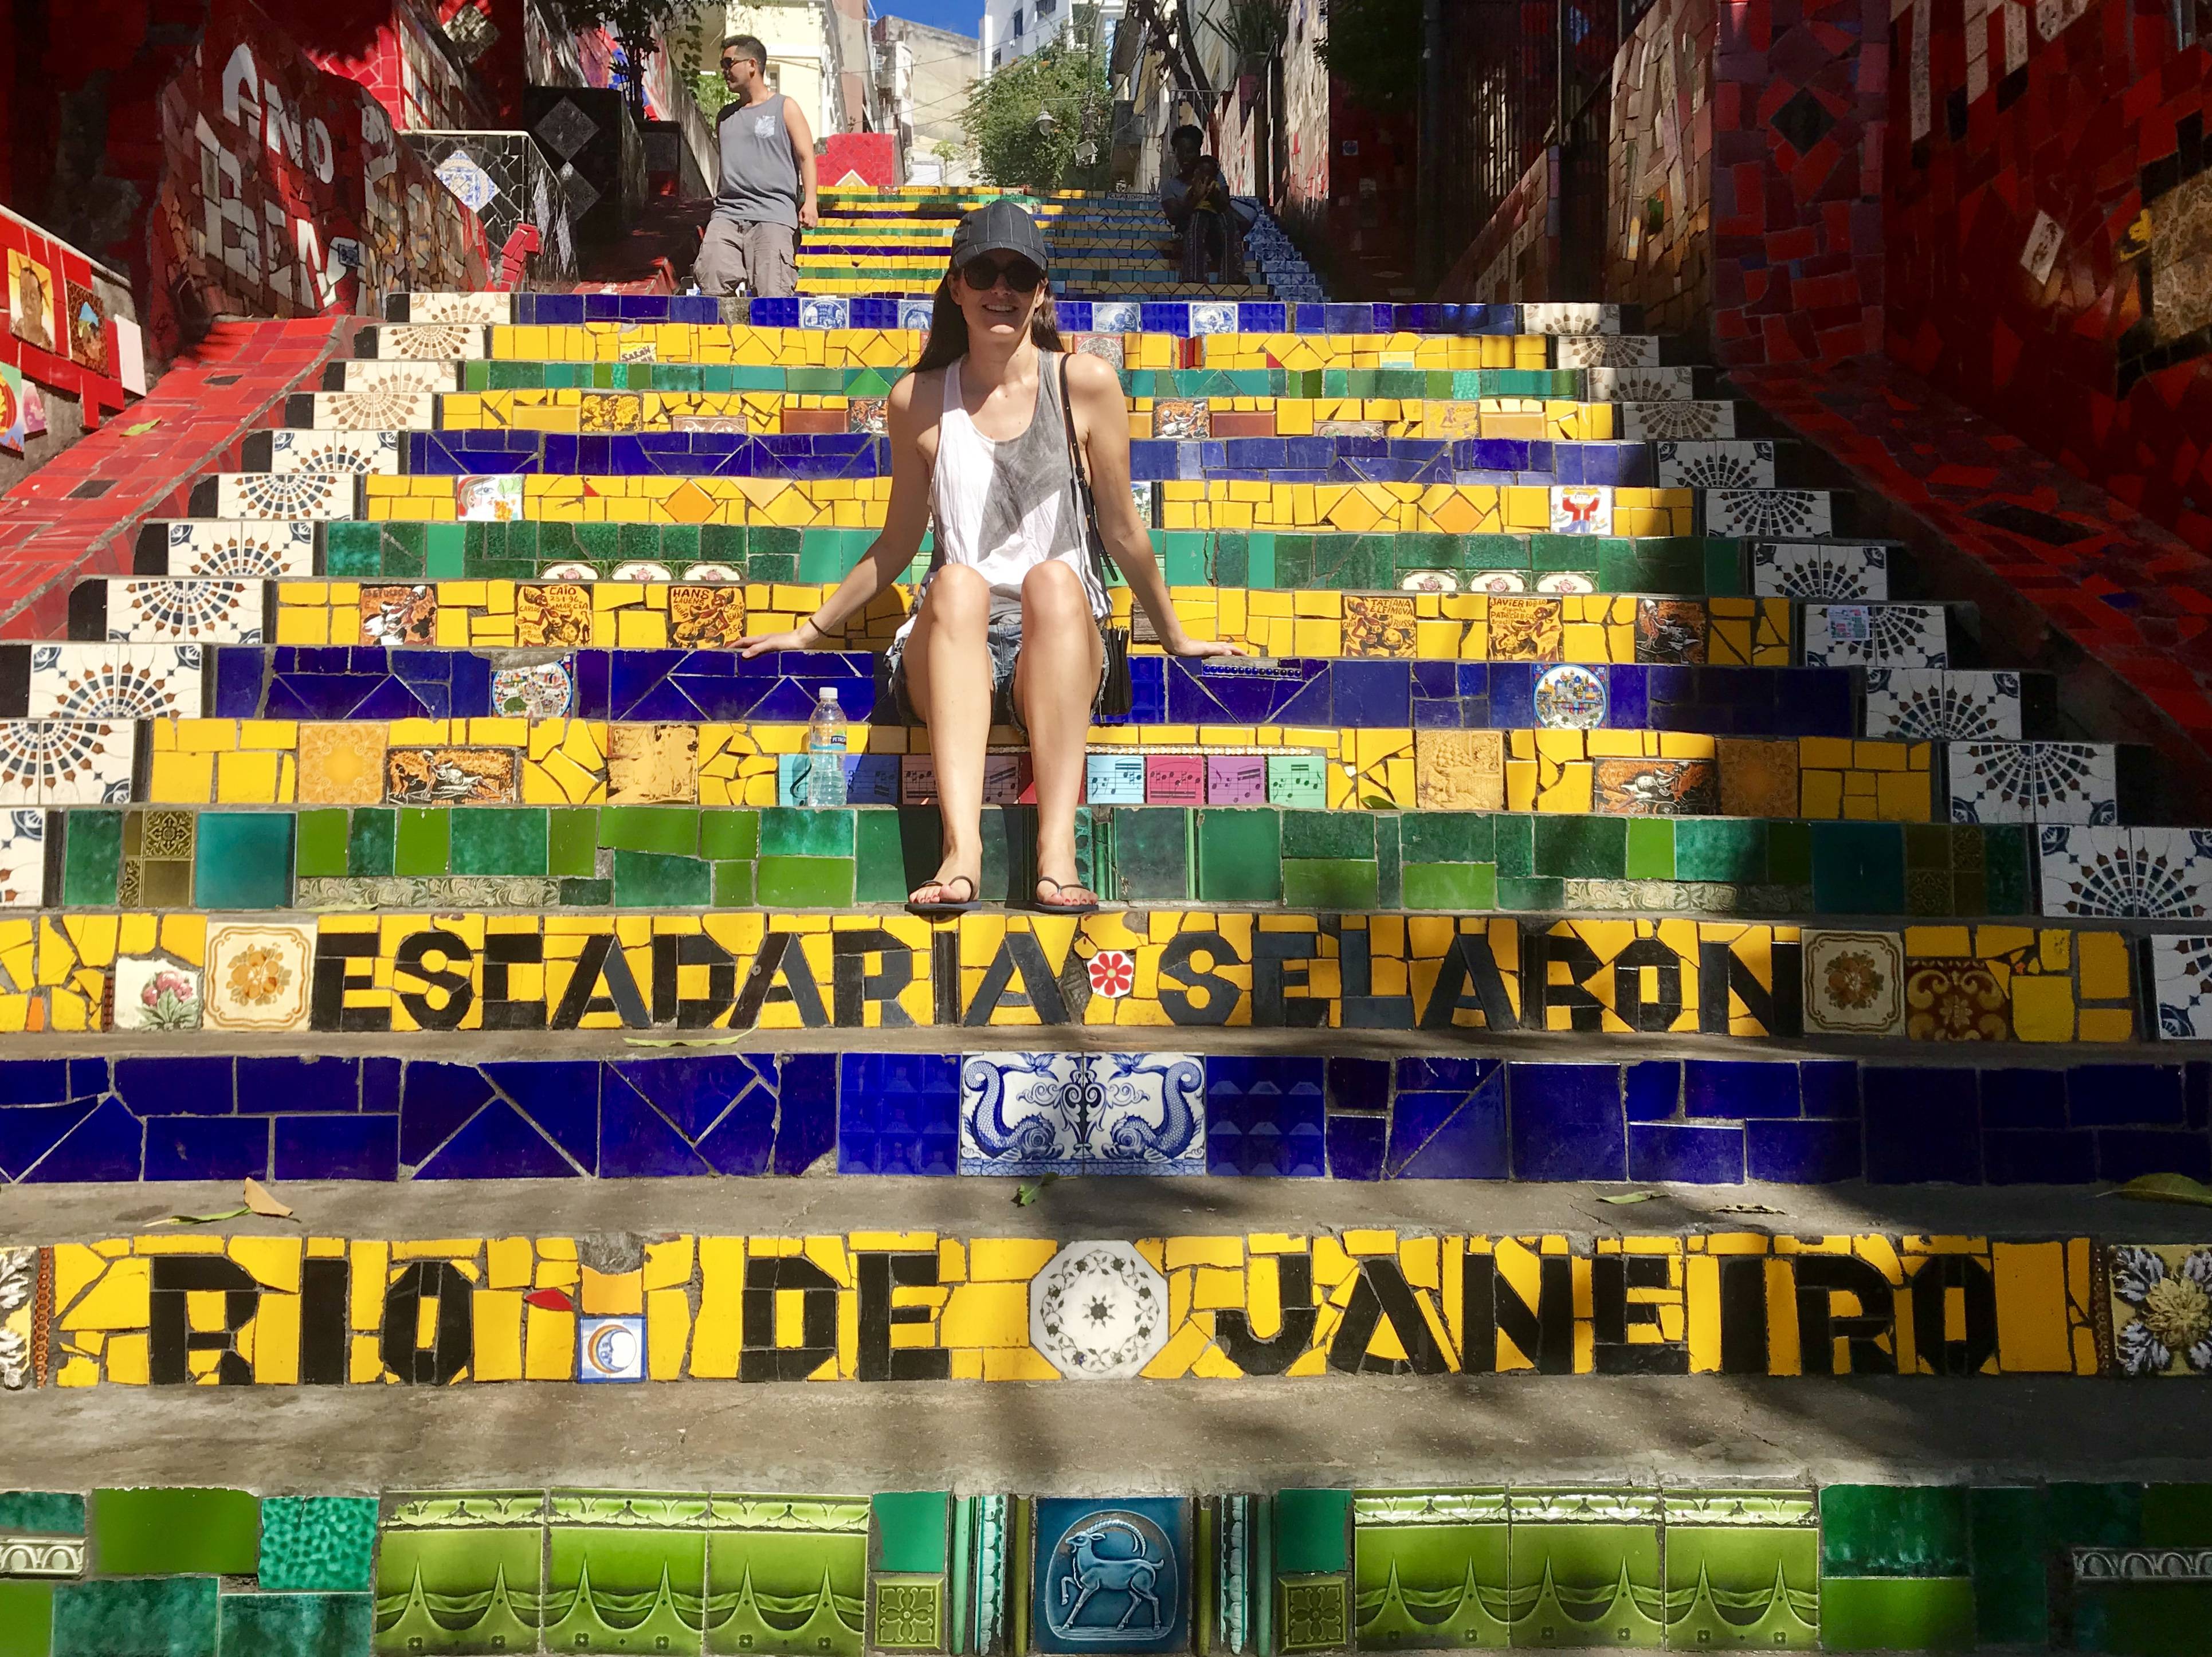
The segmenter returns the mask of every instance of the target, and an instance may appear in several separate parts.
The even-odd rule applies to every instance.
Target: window
[[[992,56],[991,64],[994,70],[1001,66],[1003,57],[1003,49],[994,48]]]
[[[1023,11],[1018,8],[1012,13],[1009,23],[1009,39],[1017,39],[1023,34],[1024,27]]]
[[[1052,15],[1055,10],[1056,0],[1036,0],[1035,7],[1035,16],[1041,21]]]

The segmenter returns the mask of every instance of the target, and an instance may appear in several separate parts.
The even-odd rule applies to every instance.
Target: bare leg
[[[991,713],[991,675],[988,637],[991,594],[988,585],[975,569],[948,564],[933,577],[903,654],[909,697],[929,731],[943,831],[944,855],[935,878],[911,894],[920,902],[967,901],[980,896],[981,793]],[[957,877],[969,883],[943,889]]]
[[[1038,872],[1079,894],[1073,819],[1084,783],[1087,737],[1103,659],[1103,644],[1079,578],[1069,566],[1054,561],[1031,569],[1023,586],[1023,642],[1014,680],[1014,700],[1029,732],[1038,815]],[[1041,884],[1038,896],[1049,901],[1049,889]]]

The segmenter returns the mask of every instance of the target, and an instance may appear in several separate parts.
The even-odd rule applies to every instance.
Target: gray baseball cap
[[[1041,270],[1048,269],[1048,252],[1044,235],[1031,215],[1010,198],[1000,197],[962,217],[951,240],[951,262],[956,268],[978,255],[995,252],[1012,252],[1029,260]]]

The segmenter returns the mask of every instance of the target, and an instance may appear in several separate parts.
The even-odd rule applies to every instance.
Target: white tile
[[[1607,537],[1613,533],[1613,490],[1609,485],[1553,485],[1550,490],[1550,515],[1552,533],[1567,535]]]
[[[337,389],[349,393],[376,391],[422,393],[450,393],[460,390],[460,370],[458,362],[349,360],[340,363],[343,384]]]
[[[179,519],[168,521],[167,531],[167,574],[172,578],[215,576],[249,579],[309,578],[314,575],[315,530],[312,522]]]
[[[1951,743],[1946,751],[1951,818],[1954,822],[1990,823],[2114,824],[2118,822],[2115,751],[2110,744],[2028,741],[2017,743]]]
[[[483,360],[488,354],[486,329],[473,324],[386,324],[375,330],[375,360],[381,361],[453,361]]]
[[[1832,531],[1832,500],[1826,491],[1778,489],[1713,489],[1705,495],[1706,531],[1709,535],[1787,537],[1826,535]]]
[[[1888,548],[1881,544],[1846,544],[1820,542],[1754,541],[1751,548],[1753,582],[1756,597],[1880,602],[1888,597]]]
[[[1728,440],[1735,436],[1735,404],[1727,401],[1674,400],[1654,402],[1624,402],[1620,404],[1620,435],[1626,440]]]
[[[1589,399],[1600,401],[1637,402],[1688,401],[1695,398],[1694,370],[1689,366],[1632,368],[1600,367],[1585,370],[1587,391]]]
[[[414,325],[471,324],[479,325],[511,324],[514,315],[514,294],[494,292],[434,293],[417,292],[407,294],[408,322]]]
[[[297,473],[217,473],[214,517],[217,519],[307,521],[351,520],[355,515],[356,485],[352,474]]]
[[[271,432],[270,473],[276,474],[396,474],[402,470],[399,434],[391,430],[330,431],[289,428]]]
[[[1650,335],[1583,334],[1558,336],[1554,348],[1554,366],[1563,368],[1659,367],[1660,363],[1659,339]]]
[[[128,722],[31,719],[0,720],[0,807],[113,804],[127,803],[131,798],[137,726]]]
[[[37,806],[15,806],[0,812],[0,909],[38,909],[43,903],[46,856],[48,849],[48,813]]]
[[[436,395],[427,391],[361,390],[313,392],[312,428],[324,432],[344,430],[429,430],[436,428]]]
[[[30,719],[129,720],[201,716],[203,652],[198,644],[72,642],[32,646],[27,712]]]
[[[1948,665],[1947,613],[1942,605],[1808,604],[1802,610],[1803,662],[1808,666],[1852,666],[1942,669]]]
[[[1607,304],[1545,302],[1521,305],[1520,327],[1522,334],[1583,335],[1619,332],[1620,325],[1619,306]]]
[[[1917,741],[2021,740],[2021,693],[2020,676],[2009,672],[1886,667],[1866,671],[1864,735],[1869,738]]]
[[[1765,440],[1662,440],[1656,445],[1656,486],[1668,489],[1686,488],[1771,489],[1776,485],[1775,444]]]
[[[264,639],[264,586],[261,580],[112,578],[106,581],[106,627],[109,640],[139,643],[257,644]]]
[[[1195,1056],[1165,1053],[1085,1054],[1002,1053],[969,1055],[963,1061],[960,1114],[961,1172],[1009,1174],[1202,1174],[1206,1168],[1204,1066]]]
[[[2212,1041],[2212,937],[2199,935],[2155,936],[2150,942],[2157,1035],[2163,1041]]]
[[[2193,919],[2207,914],[2207,883],[2212,874],[2212,832],[2181,828],[2045,824],[2038,830],[2042,913],[2053,918]]]

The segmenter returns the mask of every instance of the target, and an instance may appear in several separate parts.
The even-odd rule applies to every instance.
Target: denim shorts
[[[1023,640],[1022,617],[1018,610],[993,617],[988,627],[987,641],[992,671],[992,724],[1025,731],[1012,692],[1017,664]],[[895,637],[885,653],[885,667],[889,677],[891,709],[902,725],[919,728],[925,723],[911,700],[902,656],[908,636],[904,632]],[[1105,677],[1102,661],[1101,684]]]

